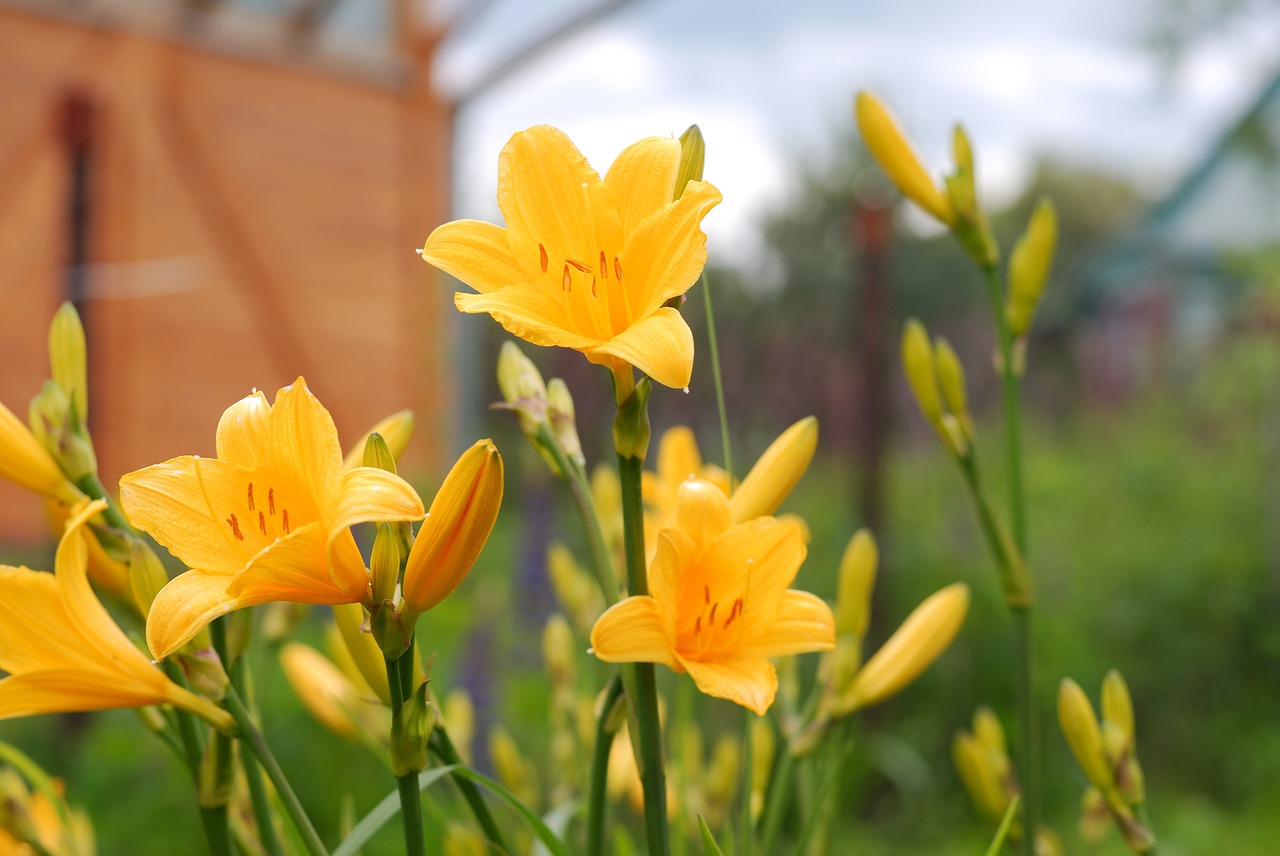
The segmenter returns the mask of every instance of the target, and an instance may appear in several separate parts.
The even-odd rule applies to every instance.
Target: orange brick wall
[[[442,360],[448,297],[412,251],[447,213],[450,107],[431,95],[425,57],[399,87],[381,86],[299,67],[240,59],[158,38],[0,9],[0,249],[0,399],[21,416],[47,373],[44,339],[48,319],[63,296],[68,175],[57,106],[70,87],[89,93],[95,108],[90,252],[92,276],[85,314],[91,349],[91,415],[104,482],[109,485],[123,472],[182,453],[212,454],[216,419],[226,406],[257,386],[270,393],[302,374],[333,413],[343,439],[353,440],[375,420],[405,406],[418,413],[418,430],[408,463],[410,471],[437,466],[444,441],[441,414],[450,396]],[[6,485],[0,487],[0,544],[43,539],[38,506],[24,493]]]

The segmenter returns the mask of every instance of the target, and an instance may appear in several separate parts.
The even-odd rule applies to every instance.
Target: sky
[[[762,262],[757,223],[785,194],[800,159],[829,158],[832,144],[852,125],[852,95],[862,87],[877,91],[896,112],[935,176],[949,169],[950,128],[962,120],[976,148],[981,192],[995,205],[1017,196],[1041,154],[1124,173],[1153,199],[1168,191],[1204,154],[1280,68],[1280,10],[1251,13],[1197,41],[1181,62],[1171,67],[1146,46],[1162,0],[1044,0],[1034,4],[1008,0],[857,2],[844,0],[639,0],[573,35],[476,98],[464,100],[459,116],[457,214],[496,221],[496,156],[511,132],[545,122],[563,128],[601,173],[621,149],[642,136],[677,134],[696,121],[708,142],[706,177],[722,190],[725,202],[703,222],[717,259],[749,268]],[[595,0],[497,0],[446,45],[435,71],[445,90],[460,95],[493,64]]]

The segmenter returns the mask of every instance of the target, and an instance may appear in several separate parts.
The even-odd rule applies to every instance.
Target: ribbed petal
[[[260,465],[265,458],[269,434],[269,417],[271,406],[262,391],[255,389],[253,393],[226,409],[219,421],[216,436],[216,451],[218,459],[252,469]]]
[[[604,182],[613,195],[624,235],[630,232],[647,217],[672,201],[681,153],[681,145],[678,140],[667,137],[651,137],[639,141],[627,148],[617,157],[604,178]]]
[[[811,593],[788,589],[783,595],[777,611],[772,621],[751,626],[751,636],[746,642],[754,652],[765,658],[769,658],[830,649],[834,647],[835,638],[833,613],[827,603]]]
[[[603,190],[599,176],[564,133],[550,126],[539,125],[513,135],[499,156],[498,203],[508,229],[511,254],[521,267],[539,265],[540,244],[557,264],[568,258],[594,261],[597,241],[591,225],[593,221],[589,194]]]
[[[506,229],[496,225],[474,220],[458,220],[437,227],[428,238],[422,252],[423,259],[481,293],[486,293],[517,284],[529,282],[535,269],[536,258],[527,259],[523,269],[512,256]]]
[[[605,662],[645,662],[660,663],[678,671],[682,670],[663,625],[655,600],[647,596],[636,596],[624,599],[606,610],[597,621],[591,632],[591,644],[594,654]]]
[[[749,626],[772,620],[783,593],[794,579],[807,552],[800,527],[793,523],[779,521],[773,518],[760,518],[734,527],[713,541],[703,562],[713,574],[717,585],[714,598],[731,601],[737,597],[744,597],[743,615]]]
[[[404,573],[403,596],[407,609],[425,613],[451,593],[468,573],[482,549],[496,520],[503,493],[503,466],[501,457],[490,440],[482,440],[473,445],[455,464],[439,490],[408,557]]]
[[[758,715],[765,716],[777,693],[778,681],[775,669],[767,660],[761,658],[741,657],[717,662],[700,662],[683,660],[683,664],[698,687],[703,693],[732,701],[750,709]]]
[[[341,494],[335,512],[335,517],[325,522],[330,530],[348,527],[357,523],[374,521],[384,522],[416,521],[422,518],[424,509],[421,498],[407,482],[396,474],[372,467],[357,467],[346,472],[342,479]]]
[[[647,578],[650,593],[658,602],[667,607],[662,616],[667,623],[667,632],[673,640],[677,637],[676,619],[682,617],[683,608],[680,599],[681,585],[687,578],[683,571],[693,562],[698,550],[698,544],[687,534],[677,529],[668,529],[658,533],[655,553],[648,569]],[[692,624],[694,619],[689,617],[687,623]]]
[[[231,580],[228,575],[192,569],[171,580],[158,594],[152,604],[148,617],[146,632],[148,646],[156,660],[163,660],[188,641],[202,628],[214,619],[235,609],[269,602],[276,599],[273,592],[256,587],[237,596],[230,595],[227,588]]]
[[[692,370],[694,347],[692,332],[678,311],[670,307],[661,307],[650,315],[635,322],[631,326],[608,341],[590,349],[588,356],[595,362],[602,361],[596,357],[613,357],[632,365],[658,382],[671,388],[682,389],[688,386]]]
[[[299,377],[293,384],[280,390],[271,411],[271,443],[272,473],[284,473],[283,481],[304,486],[305,497],[297,497],[292,500],[299,503],[308,498],[322,519],[334,518],[344,472],[343,457],[335,425],[330,414],[308,389],[304,378]],[[305,519],[314,519],[310,513]]]
[[[8,677],[0,681],[0,719],[59,712],[100,710],[156,704],[168,701],[167,679],[157,670],[151,667],[156,679],[152,682],[123,682],[108,673],[98,673],[72,668],[57,668]]]
[[[12,673],[20,673],[47,666],[50,661],[50,645],[44,635],[51,632],[55,640],[60,629],[71,625],[62,601],[57,581],[54,575],[21,567],[0,566],[0,629],[3,633],[3,642],[0,646],[0,669]],[[44,633],[36,632],[35,628],[46,628]],[[81,656],[82,661],[89,662],[89,656]]]
[[[721,193],[710,183],[694,181],[689,183],[680,199],[653,213],[629,233],[620,258],[634,313],[643,314],[660,306],[671,298],[684,293],[697,281],[706,259],[706,237],[699,224],[708,211],[722,200]]]
[[[512,335],[539,346],[555,346],[582,349],[593,347],[601,343],[600,339],[579,334],[563,306],[547,294],[528,285],[518,285],[487,294],[455,293],[455,305],[459,310],[468,313],[488,313]]]
[[[367,594],[368,577],[361,561],[357,571],[336,580],[330,572],[328,542],[321,524],[316,522],[300,528],[288,536],[269,545],[253,558],[243,571],[235,575],[226,593],[231,596],[240,596],[252,591],[274,592],[275,596],[268,599],[295,602],[324,604],[364,600]],[[344,529],[341,534],[350,535]]]

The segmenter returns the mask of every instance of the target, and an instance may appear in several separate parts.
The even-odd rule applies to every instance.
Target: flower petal
[[[58,631],[71,625],[61,599],[55,575],[22,567],[0,566],[0,629],[3,633],[3,643],[0,647],[0,669],[12,673],[25,672],[45,666],[50,662],[50,645],[62,641]]]
[[[702,467],[702,460],[693,431],[686,426],[675,426],[665,431],[661,439],[657,459],[657,474],[663,484],[672,488],[676,488],[687,479],[698,475]]]
[[[330,414],[309,389],[301,375],[294,383],[279,390],[270,414],[271,431],[270,448],[273,475],[282,475],[286,483],[275,488],[290,493],[289,501],[298,505],[314,503],[314,516],[310,507],[304,515],[296,515],[296,519],[334,519],[344,471],[343,456],[335,425]],[[290,489],[289,481],[302,488],[301,495]]]
[[[579,333],[562,305],[546,294],[528,285],[517,285],[487,294],[455,293],[455,306],[461,311],[468,313],[488,313],[512,335],[539,346],[556,346],[583,349],[599,345],[601,339],[584,336]]]
[[[606,610],[597,621],[591,632],[591,646],[596,657],[605,662],[645,662],[662,663],[677,671],[682,669],[663,626],[657,603],[651,596],[633,596],[625,599]]]
[[[219,420],[216,436],[216,451],[218,459],[252,469],[260,465],[265,457],[265,451],[269,436],[269,417],[271,406],[263,392],[255,389],[253,393],[227,408]]]
[[[361,466],[346,471],[342,479],[341,496],[337,504],[334,517],[326,521],[326,525],[331,531],[364,522],[395,522],[420,520],[425,512],[422,501],[415,490],[404,479],[393,473],[372,467]]]
[[[783,595],[776,614],[770,622],[751,625],[751,636],[744,643],[762,657],[769,658],[832,649],[835,643],[834,618],[831,609],[825,601],[811,593],[788,589]]]
[[[621,265],[631,292],[630,304],[636,314],[642,314],[662,305],[671,298],[684,293],[697,281],[706,259],[706,237],[700,226],[701,220],[709,210],[721,201],[721,193],[708,182],[691,181],[680,199],[656,211],[626,234],[626,241],[621,255]]]
[[[613,195],[621,222],[622,234],[628,234],[647,217],[664,206],[672,202],[681,153],[681,145],[678,140],[668,137],[650,137],[639,141],[626,148],[614,161],[603,180]]]
[[[163,673],[152,667],[147,667],[155,676],[154,682],[142,683],[113,679],[110,675],[77,668],[57,668],[10,676],[0,681],[0,719],[49,713],[98,710],[159,704],[169,700],[168,682]]]
[[[650,595],[662,606],[661,613],[671,638],[675,640],[677,630],[676,621],[681,617],[680,606],[681,583],[685,578],[684,569],[692,563],[698,551],[698,543],[685,532],[677,529],[667,529],[658,532],[655,552],[647,573],[647,581]]]
[[[525,273],[512,256],[506,228],[477,220],[460,220],[441,225],[432,232],[425,244],[421,255],[424,260],[482,293],[487,293],[509,286],[529,281],[533,268],[531,263]]]
[[[730,601],[739,596],[744,597],[743,615],[750,628],[757,622],[772,622],[783,594],[794,579],[807,553],[800,525],[771,518],[758,518],[753,521],[733,527],[713,541],[704,560],[710,574],[714,574],[716,599]]]
[[[773,703],[778,687],[778,681],[775,669],[766,659],[755,657],[740,657],[734,659],[715,662],[700,662],[682,659],[683,664],[695,682],[699,690],[706,694],[732,701],[749,709],[763,717]]]
[[[658,382],[671,388],[682,389],[688,386],[692,370],[694,347],[692,332],[678,311],[671,307],[661,307],[648,316],[640,319],[610,340],[587,351],[588,358],[595,362],[605,362],[598,357],[614,357],[632,365]]]

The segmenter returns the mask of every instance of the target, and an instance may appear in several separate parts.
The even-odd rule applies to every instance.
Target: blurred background
[[[871,87],[895,109],[935,176],[950,168],[950,125],[963,121],[977,150],[979,187],[1006,253],[1041,194],[1057,202],[1061,234],[1054,272],[1029,343],[1027,442],[1032,558],[1040,589],[1039,641],[1049,819],[1076,853],[1120,853],[1117,842],[1087,845],[1073,832],[1081,781],[1053,724],[1056,682],[1070,674],[1092,693],[1111,666],[1130,680],[1161,853],[1269,853],[1280,832],[1270,807],[1280,795],[1280,631],[1280,24],[1280,4],[1264,0],[898,2],[601,0],[413,2],[409,0],[0,0],[0,399],[19,415],[47,375],[44,332],[60,301],[76,302],[90,339],[92,424],[104,480],[180,453],[210,454],[220,411],[255,387],[271,391],[304,374],[349,440],[400,407],[415,409],[418,429],[404,469],[429,497],[446,465],[477,436],[495,436],[508,462],[509,487],[499,532],[459,594],[427,618],[423,647],[436,652],[437,687],[464,686],[476,697],[479,731],[506,720],[528,756],[546,764],[546,691],[535,640],[556,604],[546,582],[545,547],[556,536],[585,556],[558,487],[503,413],[489,410],[500,329],[487,318],[457,315],[450,284],[413,255],[433,227],[456,216],[497,221],[495,158],[510,133],[543,121],[563,128],[599,170],[632,140],[700,125],[708,144],[706,175],[726,198],[708,217],[709,271],[685,307],[700,349],[690,395],[659,389],[651,404],[655,434],[680,423],[694,427],[707,460],[722,461],[700,288],[712,288],[739,477],[778,432],[809,413],[821,419],[820,455],[786,508],[806,516],[814,538],[798,586],[832,597],[838,555],[857,526],[871,525],[884,548],[872,640],[885,638],[921,597],[958,578],[971,583],[976,604],[958,643],[916,687],[866,717],[838,799],[852,853],[978,852],[988,832],[970,811],[949,761],[950,736],[985,702],[1012,722],[1007,620],[961,480],[912,406],[896,358],[902,319],[915,315],[954,344],[967,368],[987,467],[997,466],[1001,426],[984,287],[952,240],[892,194],[853,133],[852,94]],[[0,731],[74,784],[71,799],[93,812],[103,852],[176,852],[196,828],[180,769],[120,713],[7,723]],[[362,813],[388,790],[377,766],[301,717],[273,663],[262,664],[260,686],[283,763],[331,840],[346,793]],[[568,379],[589,463],[609,460],[610,391],[604,373],[571,352],[535,352],[544,374]],[[38,502],[0,483],[0,559],[51,566],[52,540]],[[155,795],[154,802],[112,802],[126,787]]]

